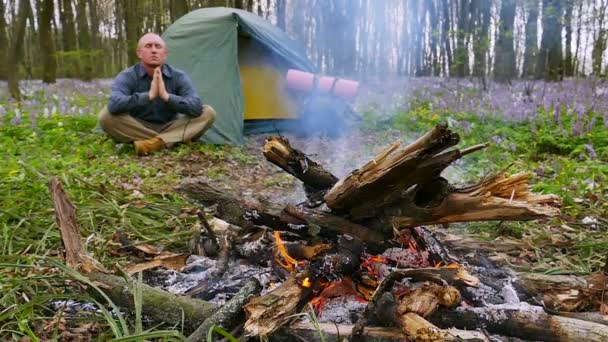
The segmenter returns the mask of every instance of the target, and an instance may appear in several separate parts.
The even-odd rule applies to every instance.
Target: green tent
[[[185,15],[170,26],[163,34],[169,52],[168,63],[184,71],[190,76],[204,103],[212,106],[217,111],[217,117],[213,127],[200,139],[206,143],[221,144],[243,144],[244,124],[245,119],[256,119],[260,122],[269,122],[273,119],[294,118],[292,102],[284,88],[284,76],[288,69],[297,69],[315,73],[315,68],[307,58],[305,52],[281,30],[267,21],[249,12],[231,8],[216,7],[199,9]]]

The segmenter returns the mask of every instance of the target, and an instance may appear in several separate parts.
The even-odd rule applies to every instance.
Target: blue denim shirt
[[[110,96],[108,104],[108,111],[112,114],[119,114],[128,113],[135,118],[154,123],[166,123],[175,119],[177,114],[181,113],[193,117],[199,117],[202,112],[202,101],[195,90],[189,77],[182,71],[165,64],[162,67],[163,80],[167,91],[170,95],[168,101],[164,102],[160,97],[150,100],[148,94],[152,80],[140,63],[121,71],[112,83]]]

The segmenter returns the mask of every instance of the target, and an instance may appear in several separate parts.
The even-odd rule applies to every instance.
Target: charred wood
[[[268,137],[265,143],[263,153],[268,160],[282,169],[300,180],[308,187],[310,192],[314,193],[327,190],[333,186],[339,179],[317,163],[313,161],[304,153],[299,150],[292,147],[287,139],[280,137]]]
[[[597,273],[585,277],[562,275],[549,275],[529,273],[520,273],[514,285],[519,289],[541,301],[547,310],[570,312],[577,311],[598,310],[602,301],[602,296],[608,287],[607,285],[608,277],[602,273]]]
[[[521,338],[529,340],[548,341],[583,341],[598,342],[608,340],[608,326],[596,323],[570,318],[546,314],[541,307],[528,306],[524,307],[503,308],[495,307],[458,309],[454,310],[439,310],[430,317],[430,321],[440,327],[455,327],[459,329],[473,330],[483,326],[489,333]]]
[[[319,235],[326,235],[335,236],[338,234],[346,234],[359,239],[364,242],[379,245],[384,245],[388,242],[385,236],[379,232],[368,228],[360,224],[354,223],[335,215],[325,212],[319,210],[302,207],[298,207],[291,205],[287,205],[284,210],[288,214],[296,218],[305,222],[310,226],[319,227]]]
[[[319,330],[323,333],[327,341],[338,341],[344,338],[350,337],[353,327],[352,325],[323,323],[319,323],[317,327],[307,322],[298,321],[290,325],[287,334],[291,335],[287,339],[283,339],[279,336],[273,337],[270,341],[293,341],[297,338],[303,338],[304,340],[313,341],[319,339]],[[375,327],[366,327],[362,334],[363,341],[390,342],[405,341],[406,337],[401,330],[397,328]],[[485,342],[488,340],[483,333],[474,331],[467,331],[452,329],[447,329],[448,337],[448,341]]]
[[[384,215],[392,217],[391,221],[394,226],[403,227],[436,224],[446,224],[454,222],[527,220],[558,216],[560,212],[561,199],[554,195],[535,195],[530,193],[527,181],[529,174],[521,173],[509,176],[504,172],[488,177],[476,185],[460,189],[454,189],[450,191],[439,205],[427,207],[418,205],[415,200],[419,188],[415,186],[407,190],[400,202],[386,209]]]
[[[201,341],[207,341],[207,335],[211,327],[215,325],[220,327],[227,331],[229,331],[236,326],[244,321],[245,317],[243,307],[250,298],[251,296],[258,295],[261,290],[261,284],[254,278],[252,278],[241,288],[237,294],[218,310],[208,317],[204,321],[189,337],[190,340],[194,342]]]
[[[312,295],[315,284],[309,277],[309,271],[304,271],[291,277],[276,288],[262,296],[251,299],[244,307],[247,317],[244,328],[247,336],[268,336],[290,320],[293,319],[293,316],[303,304],[308,302]]]
[[[334,186],[325,196],[326,205],[335,210],[349,210],[355,219],[377,216],[378,210],[398,200],[401,196],[402,191],[420,183],[424,184],[438,177],[442,170],[461,156],[458,151],[451,151],[446,154],[435,157],[441,151],[457,144],[459,140],[458,135],[449,130],[447,126],[439,125],[432,130],[400,151],[394,152],[400,144],[395,144],[380,154],[361,168],[352,172],[349,176],[339,181]]]

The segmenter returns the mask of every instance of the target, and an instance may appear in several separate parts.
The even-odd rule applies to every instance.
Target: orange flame
[[[452,269],[459,269],[460,267],[460,265],[456,263],[453,263],[443,266],[443,261],[439,261],[441,262],[436,263],[434,267],[437,269],[441,268]]]
[[[278,231],[274,231],[274,236],[278,249],[279,253],[286,262],[283,262],[277,258],[277,262],[283,267],[287,269],[292,273],[298,265],[298,261],[290,256],[287,251]]]
[[[302,281],[301,285],[304,287],[308,288],[312,286],[312,283],[308,277],[307,277]]]
[[[416,252],[417,250],[417,246],[415,242],[416,241],[409,240],[408,243],[408,250],[413,251],[411,252]]]

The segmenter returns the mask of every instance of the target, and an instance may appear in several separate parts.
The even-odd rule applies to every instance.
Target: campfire
[[[314,339],[320,329],[326,336],[350,336],[350,340],[466,340],[489,341],[489,334],[537,340],[601,340],[608,337],[608,328],[594,320],[566,317],[560,313],[582,308],[583,302],[598,298],[606,284],[598,280],[583,279],[575,286],[557,286],[556,278],[540,276],[517,277],[509,271],[498,268],[479,253],[454,251],[426,226],[473,221],[531,220],[559,215],[560,198],[553,195],[535,195],[528,191],[527,174],[509,175],[506,171],[485,178],[475,185],[457,189],[441,176],[442,171],[455,161],[488,145],[448,150],[459,142],[459,136],[444,126],[440,125],[401,150],[397,142],[360,168],[339,179],[281,137],[268,137],[264,147],[264,157],[303,182],[307,197],[304,203],[283,205],[266,200],[253,200],[236,197],[194,179],[184,183],[177,189],[202,207],[196,212],[201,222],[202,230],[192,241],[193,254],[181,271],[156,271],[148,274],[148,282],[221,307],[212,320],[206,319],[190,337],[199,341],[213,323],[247,336],[291,335]],[[296,318],[306,308],[312,309],[319,324],[314,326]],[[213,213],[213,218],[208,220],[204,212]]]

